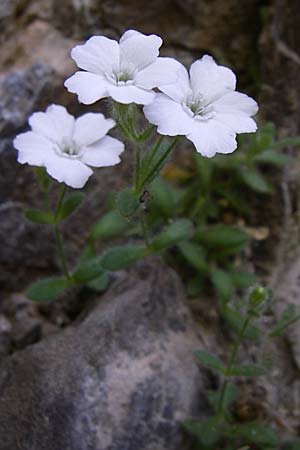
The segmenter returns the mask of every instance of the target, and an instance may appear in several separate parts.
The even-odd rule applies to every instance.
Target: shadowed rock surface
[[[207,406],[200,393],[203,388],[203,379],[195,362],[192,352],[201,345],[196,335],[179,280],[173,271],[154,260],[151,264],[140,264],[131,274],[122,276],[103,297],[98,299],[73,326],[4,360],[0,368],[0,450],[9,450],[107,450],[181,450],[183,442],[180,422],[190,415],[204,411]]]

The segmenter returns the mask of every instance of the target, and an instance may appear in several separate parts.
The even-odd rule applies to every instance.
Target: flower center
[[[192,117],[197,120],[204,121],[211,119],[214,115],[214,111],[212,106],[208,104],[203,95],[199,94],[189,93],[185,99],[182,105],[185,111]]]
[[[114,68],[112,72],[113,73],[107,73],[105,74],[107,79],[113,84],[119,86],[126,86],[134,84],[136,73],[137,75],[137,70],[133,65],[129,64],[124,65],[124,64],[120,66],[122,67]]]
[[[63,137],[61,143],[56,145],[55,150],[59,155],[68,158],[75,159],[79,158],[80,154],[80,149],[78,145],[72,138],[68,137]]]

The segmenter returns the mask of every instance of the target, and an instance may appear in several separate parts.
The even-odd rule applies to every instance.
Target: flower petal
[[[257,128],[256,122],[252,118],[245,114],[239,113],[241,114],[235,113],[219,113],[217,112],[214,118],[215,120],[224,124],[232,129],[236,133],[243,133],[256,132]]]
[[[190,70],[191,86],[194,94],[201,94],[207,102],[211,103],[213,101],[217,99],[221,96],[231,91],[234,91],[236,86],[236,76],[229,68],[217,65],[213,58],[209,55],[205,55],[200,59],[194,62],[191,66]]]
[[[109,136],[106,136],[100,140],[92,145],[87,147],[84,152],[82,157],[82,161],[87,164],[95,167],[99,167],[112,166],[119,163],[120,161],[119,155],[124,151],[124,144],[120,141],[116,139]]]
[[[93,172],[91,169],[79,160],[61,156],[54,154],[53,157],[49,158],[45,165],[47,173],[59,182],[62,182],[71,187],[76,188],[82,188],[86,183],[88,179]]]
[[[103,36],[93,36],[87,40],[85,44],[76,46],[72,49],[71,54],[72,59],[76,62],[77,66],[92,73],[97,74],[111,73],[114,67],[119,67],[119,47],[118,42]]]
[[[75,124],[73,138],[79,147],[84,146],[92,144],[100,139],[105,136],[108,131],[115,126],[115,121],[112,119],[106,119],[103,114],[99,113],[88,113],[83,115],[76,119]]]
[[[177,78],[178,63],[175,59],[171,58],[163,57],[158,57],[153,63],[149,65],[145,68],[138,72],[135,81],[136,85],[145,89],[150,89],[164,85],[176,82]]]
[[[230,92],[220,98],[213,103],[214,109],[219,112],[230,113],[243,113],[250,116],[256,114],[258,110],[258,106],[255,100],[245,94],[238,92]]]
[[[107,90],[109,83],[103,78],[99,75],[87,72],[79,71],[72,76],[66,80],[64,84],[70,93],[74,93],[78,95],[78,100],[82,103],[87,104],[91,104],[102,98],[106,97],[109,95]]]
[[[191,90],[189,76],[188,72],[182,64],[175,60],[176,62],[176,80],[174,83],[167,85],[163,85],[159,87],[161,91],[167,95],[175,101],[181,103],[186,97]],[[175,70],[175,64],[174,67]]]
[[[53,143],[43,136],[30,131],[17,135],[13,142],[14,146],[18,151],[18,162],[22,164],[27,163],[34,166],[44,166],[47,159],[49,155],[53,153]]]
[[[109,95],[115,100],[120,103],[126,104],[135,103],[145,105],[151,103],[155,97],[155,93],[152,91],[147,91],[143,89],[133,85],[117,86],[109,85],[108,88]]]
[[[182,135],[188,134],[192,131],[194,124],[194,120],[186,113],[182,107],[182,105],[174,101],[164,94],[157,94],[154,102],[149,105],[145,106],[143,110],[145,115],[149,122],[158,126],[158,133],[171,136]]]
[[[46,110],[46,112],[38,112],[33,114],[29,119],[29,123],[32,129],[35,133],[40,134],[54,142],[60,142],[63,137],[70,137],[72,134],[74,123],[74,117],[68,113],[65,107],[60,105],[56,105],[52,104]]]
[[[129,30],[120,38],[120,64],[121,70],[125,70],[128,66],[133,66],[137,69],[140,70],[155,61],[159,53],[159,49],[162,44],[162,40],[159,36],[155,35],[145,35],[139,32],[133,30]]]
[[[232,129],[223,124],[212,119],[205,122],[196,121],[193,131],[186,137],[193,142],[198,152],[202,155],[208,157],[213,157],[217,153],[224,153],[222,154],[232,153],[237,148],[236,135]]]

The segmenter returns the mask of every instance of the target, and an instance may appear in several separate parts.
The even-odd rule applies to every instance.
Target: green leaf
[[[193,234],[193,227],[192,222],[187,219],[179,219],[168,225],[167,225],[161,233],[152,241],[151,245],[152,249],[156,250],[160,250],[174,245],[180,243],[180,242],[191,238]]]
[[[231,277],[229,273],[223,270],[219,269],[212,271],[211,275],[211,279],[214,287],[218,296],[222,302],[226,302],[230,301],[233,295],[234,291],[234,286]]]
[[[282,139],[278,141],[272,145],[273,148],[280,149],[285,147],[294,146],[299,146],[300,144],[300,137],[292,137],[294,138],[290,138]]]
[[[236,386],[228,382],[223,399],[223,407],[224,411],[228,410],[233,403],[237,400],[239,396],[239,392]],[[209,403],[214,410],[217,411],[221,394],[221,390],[217,390],[219,391],[208,391],[208,399]]]
[[[233,376],[254,377],[261,376],[266,374],[266,370],[262,367],[254,364],[246,364],[242,365],[234,365],[231,369],[229,374],[227,375]]]
[[[62,204],[56,218],[56,221],[61,221],[63,220],[72,214],[75,210],[82,202],[86,195],[82,192],[72,192],[66,199]]]
[[[221,249],[236,251],[239,247],[239,249],[249,242],[249,236],[245,232],[230,225],[219,224],[213,225],[207,227],[203,226],[197,228],[195,235],[195,240],[206,247],[213,249],[223,250]]]
[[[151,185],[151,205],[159,211],[163,217],[168,218],[173,217],[176,211],[176,206],[178,197],[175,189],[171,185],[161,178],[157,178]]]
[[[92,230],[89,238],[93,241],[100,240],[105,240],[122,235],[129,227],[129,223],[127,219],[120,215],[119,211],[114,210],[109,212],[102,217],[95,225]]]
[[[222,436],[223,427],[222,423],[215,418],[210,418],[202,421],[190,420],[185,421],[183,424],[184,429],[190,434],[196,438],[198,442],[206,448],[210,448],[219,442]]]
[[[36,167],[35,170],[38,180],[39,184],[44,192],[46,193],[49,191],[51,184],[52,180],[48,175],[45,168],[43,167]]]
[[[144,187],[146,185],[151,183],[155,179],[168,158],[169,155],[176,143],[176,138],[171,141],[170,140],[163,142],[163,136],[158,138],[158,139],[152,150],[147,152],[142,161],[141,166],[141,170],[140,174],[141,176],[141,180],[140,187]]]
[[[89,288],[94,290],[99,293],[100,293],[104,292],[107,288],[109,283],[109,277],[107,272],[103,272],[100,276],[94,279],[87,284]]]
[[[199,350],[194,352],[195,355],[200,362],[205,366],[218,371],[219,373],[224,374],[225,368],[221,360],[216,356],[206,351],[203,350]]]
[[[279,165],[283,165],[291,163],[293,160],[290,156],[280,153],[274,150],[270,149],[271,150],[266,150],[254,157],[254,161],[260,163],[272,164]]]
[[[76,283],[84,283],[102,275],[104,271],[102,265],[102,255],[88,258],[80,262],[72,275],[72,276]]]
[[[240,437],[244,439],[246,444],[255,444],[261,446],[269,446],[273,448],[278,448],[280,443],[279,437],[277,431],[269,427],[265,427],[253,422],[253,423],[241,425],[236,425],[232,426],[231,433],[235,436]]]
[[[276,337],[282,335],[282,334],[286,329],[286,328],[295,323],[300,319],[300,315],[299,310],[297,312],[294,304],[288,304],[284,310],[278,322],[271,332],[269,334],[270,337]]]
[[[134,214],[137,210],[139,206],[139,202],[135,193],[133,189],[131,188],[124,188],[119,194],[117,204],[118,202],[118,207],[120,212],[122,216],[126,217],[130,217],[134,215]]]
[[[54,224],[55,222],[55,217],[51,213],[38,210],[26,210],[24,214],[27,219],[35,223],[44,224]]]
[[[103,254],[102,259],[102,267],[107,270],[115,271],[123,269],[132,264],[138,260],[142,258],[147,255],[147,250],[144,246],[132,245],[125,246],[117,246],[110,249]]]
[[[254,169],[253,169],[248,168],[240,172],[241,179],[242,179],[245,184],[253,190],[257,192],[265,194],[269,194],[272,192],[272,188],[260,172],[259,172]]]
[[[51,278],[46,278],[33,283],[29,287],[26,292],[27,297],[32,300],[37,301],[44,301],[54,299],[62,293],[69,287],[73,284],[72,280],[61,277],[49,277]]]
[[[203,247],[191,241],[185,241],[177,245],[180,251],[189,264],[198,270],[202,273],[207,274],[209,271],[209,269],[206,258],[206,253]]]
[[[231,279],[233,283],[236,288],[247,288],[254,284],[256,280],[256,277],[254,273],[247,272],[241,271],[232,271],[231,274]]]
[[[237,311],[234,310],[227,305],[225,305],[222,309],[222,313],[224,318],[229,325],[236,333],[240,333],[244,319],[244,316]],[[249,324],[246,329],[244,333],[245,338],[253,340],[258,340],[262,333],[262,330],[259,328],[253,325]]]
[[[212,160],[202,156],[198,153],[194,153],[194,161],[195,159],[197,173],[200,179],[201,192],[206,192],[208,189],[210,185],[211,181],[213,175],[214,163]]]
[[[138,134],[137,139],[138,142],[141,143],[142,143],[149,139],[150,137],[153,133],[155,129],[155,127],[154,125],[150,125],[149,127],[142,132]]]

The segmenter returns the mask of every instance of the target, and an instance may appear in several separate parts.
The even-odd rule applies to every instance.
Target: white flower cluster
[[[85,104],[91,104],[102,98],[111,97],[117,102],[125,104],[136,103],[144,106],[143,111],[149,122],[157,126],[158,133],[169,136],[184,135],[195,145],[197,151],[204,156],[211,157],[218,153],[231,153],[237,148],[236,133],[255,132],[256,124],[251,117],[258,111],[257,103],[247,95],[236,92],[236,77],[230,69],[217,65],[213,58],[206,55],[192,64],[189,71],[173,58],[159,57],[159,49],[162,44],[162,39],[155,35],[145,35],[132,29],[124,33],[119,42],[100,36],[93,36],[84,44],[73,48],[71,55],[80,69],[64,83],[69,91],[78,95],[79,101]],[[120,160],[119,156],[124,149],[124,144],[106,134],[116,124],[112,119],[105,119],[102,114],[88,113],[76,119],[68,113],[63,106],[50,105],[45,112],[34,113],[28,120],[32,130],[15,137],[14,145],[19,152],[17,161],[37,166],[44,166],[49,174],[57,180],[75,188],[82,188],[92,173],[90,166],[97,167],[116,165]]]

